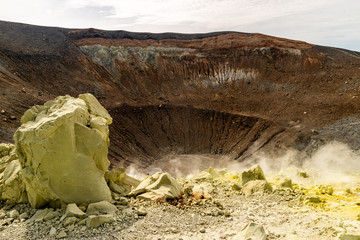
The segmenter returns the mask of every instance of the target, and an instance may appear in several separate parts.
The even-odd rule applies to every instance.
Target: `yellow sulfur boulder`
[[[25,112],[21,120],[22,125],[14,134],[15,145],[21,168],[21,173],[26,189],[29,202],[33,207],[38,208],[50,203],[61,201],[67,203],[87,203],[105,200],[110,201],[111,197],[110,190],[105,180],[104,175],[110,164],[107,158],[109,139],[108,125],[112,123],[112,119],[106,110],[100,104],[92,94],[81,94],[78,99],[70,96],[61,96],[40,106],[35,106]]]

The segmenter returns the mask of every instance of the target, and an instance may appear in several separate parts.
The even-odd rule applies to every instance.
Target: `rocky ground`
[[[98,227],[90,227],[80,218],[72,217],[62,218],[66,210],[66,205],[56,210],[45,210],[51,213],[42,218],[32,217],[36,212],[45,211],[32,209],[28,204],[8,205],[2,205],[0,212],[0,239],[54,239],[58,238],[77,239],[246,239],[240,236],[243,229],[250,223],[255,223],[264,227],[268,239],[360,239],[360,222],[356,215],[360,213],[360,192],[359,183],[353,182],[350,188],[340,184],[324,185],[309,185],[313,180],[305,172],[297,171],[292,183],[282,174],[268,175],[267,180],[271,185],[273,189],[272,193],[256,192],[247,197],[241,189],[237,173],[221,170],[209,170],[201,173],[190,178],[176,179],[183,186],[184,194],[176,200],[160,201],[148,201],[125,197],[116,197],[113,203],[118,210],[114,215],[115,221],[111,223],[106,223]],[[189,189],[194,190],[197,185],[201,195],[193,196],[189,193]],[[87,205],[78,207],[85,211]]]

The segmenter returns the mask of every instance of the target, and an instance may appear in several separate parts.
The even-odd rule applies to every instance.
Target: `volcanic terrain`
[[[111,145],[109,158],[114,165],[128,166],[131,162],[146,168],[152,161],[170,154],[213,154],[228,155],[235,159],[244,159],[261,149],[280,150],[291,146],[301,150],[312,140],[338,140],[349,144],[356,149],[360,147],[357,126],[350,133],[346,126],[351,125],[359,116],[360,100],[358,96],[360,89],[360,53],[341,49],[314,45],[303,42],[256,34],[229,32],[221,32],[205,34],[182,34],[170,33],[158,34],[117,31],[105,31],[94,29],[68,29],[43,27],[0,21],[0,99],[1,107],[0,142],[12,142],[12,136],[24,111],[34,104],[41,104],[55,96],[68,94],[74,96],[86,92],[94,94],[114,119],[110,132]]]
[[[340,239],[359,239],[360,199],[359,150],[360,144],[360,53],[343,49],[328,47],[255,33],[221,32],[202,34],[163,33],[159,34],[91,29],[71,29],[37,26],[0,21],[0,143],[14,143],[13,136],[25,111],[34,105],[40,105],[61,95],[76,97],[83,93],[92,93],[111,115],[109,155],[110,169],[125,167],[129,175],[139,178],[152,174],[159,170],[168,172],[175,177],[183,190],[181,197],[169,202],[150,202],[128,197],[111,196],[118,211],[113,223],[89,230],[76,221],[66,226],[61,217],[65,212],[66,205],[59,209],[45,211],[54,212],[52,220],[36,222],[25,221],[37,212],[26,204],[9,205],[1,203],[0,216],[0,238],[37,239],[69,238],[108,239],[239,239],[240,230],[253,222],[264,225],[268,239]],[[247,196],[244,186],[238,185],[240,172],[256,163],[262,164],[272,193]],[[200,199],[195,197],[196,184],[203,191]],[[14,210],[28,217],[14,216]],[[284,189],[281,182],[285,179],[289,183]],[[231,170],[214,170],[211,166]],[[295,166],[300,169],[288,169]],[[187,189],[193,192],[187,195]]]

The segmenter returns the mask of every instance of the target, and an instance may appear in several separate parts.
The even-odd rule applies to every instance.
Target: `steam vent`
[[[262,239],[360,239],[360,53],[343,49],[314,45],[309,43],[258,34],[231,32],[218,32],[205,34],[141,33],[92,29],[69,29],[44,27],[0,21],[0,239]]]

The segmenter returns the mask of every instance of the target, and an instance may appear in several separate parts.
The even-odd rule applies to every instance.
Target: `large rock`
[[[81,94],[78,99],[68,96],[61,96],[40,106],[35,106],[25,112],[21,120],[22,125],[14,134],[16,150],[22,168],[21,172],[26,188],[28,198],[31,205],[37,208],[58,200],[68,203],[96,202],[111,199],[111,194],[104,177],[105,172],[110,164],[107,158],[109,139],[108,124],[112,123],[112,119],[106,110],[100,104],[92,94]]]
[[[240,180],[242,185],[245,185],[247,182],[257,180],[266,180],[265,176],[262,169],[261,169],[260,165],[256,164],[257,165],[252,166],[249,170],[245,171],[242,172],[240,176]]]
[[[258,194],[271,193],[273,189],[272,188],[270,184],[267,181],[263,180],[256,180],[248,182],[244,185],[241,191],[246,195],[244,196],[249,196],[254,194]]]
[[[180,196],[182,191],[181,187],[174,178],[167,173],[158,172],[142,181],[136,188],[129,193],[129,196],[138,196],[141,198],[150,200],[167,199],[173,199]]]
[[[9,203],[19,203],[27,201],[27,197],[24,184],[21,178],[21,166],[17,156],[15,152],[15,146],[12,144],[7,144],[1,143],[0,146],[0,199],[6,200]]]

